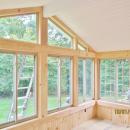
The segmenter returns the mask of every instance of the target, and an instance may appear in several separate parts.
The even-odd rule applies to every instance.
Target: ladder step
[[[24,106],[18,106],[18,109],[24,108]]]
[[[20,81],[21,80],[31,79],[31,77],[20,77]]]
[[[18,90],[28,89],[28,87],[19,87]]]
[[[27,96],[22,96],[24,97],[18,97],[18,100],[27,99]]]

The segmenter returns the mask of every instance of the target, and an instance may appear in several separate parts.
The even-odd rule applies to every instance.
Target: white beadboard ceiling
[[[97,51],[109,51],[126,50],[130,50],[130,0],[10,0],[0,0],[0,9],[14,8],[25,7],[37,6],[42,5],[45,9],[44,13],[46,17],[56,15],[66,24],[82,38],[88,43]]]

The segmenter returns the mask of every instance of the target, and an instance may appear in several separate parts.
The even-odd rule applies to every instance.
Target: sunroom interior
[[[130,130],[130,36],[130,0],[85,0],[64,0],[39,0],[35,1],[33,0],[27,1],[23,0],[17,1],[1,0],[0,3],[0,129],[5,130],[96,130]]]

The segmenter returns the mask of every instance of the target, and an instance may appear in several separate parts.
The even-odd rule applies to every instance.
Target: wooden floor
[[[73,129],[74,130],[130,130],[130,127],[121,126],[113,124],[109,121],[101,120],[92,119],[94,120],[90,120]]]

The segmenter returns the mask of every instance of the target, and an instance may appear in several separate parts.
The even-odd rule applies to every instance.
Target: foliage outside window
[[[82,103],[93,98],[93,83],[94,71],[93,60],[88,58],[89,59],[83,59],[79,58],[78,63],[78,102],[81,103]]]
[[[72,48],[72,38],[66,33],[56,25],[50,20],[48,20],[48,44],[52,46],[61,47],[68,48]]]
[[[100,61],[100,91],[101,99],[110,100],[120,102],[129,103],[130,101],[130,60],[128,59],[104,59]]]
[[[12,122],[16,122],[22,119],[31,117],[36,115],[36,90],[35,85],[36,87],[35,78],[36,77],[35,70],[35,57],[32,55],[22,55],[22,54],[15,56],[17,55],[13,54],[0,53],[0,98],[0,124],[3,125]]]
[[[71,75],[72,77],[71,69],[72,71],[71,64],[71,58],[67,57],[48,57],[48,110],[60,109],[61,108],[66,107],[71,105],[72,101],[71,94],[72,96],[72,87],[71,80],[72,82]]]
[[[36,43],[38,39],[37,32],[37,27],[36,18],[37,20],[36,16],[38,15],[34,14],[28,14],[26,15],[11,16],[5,17],[1,17],[0,20],[0,38],[9,39],[17,40],[21,41],[32,42]]]

